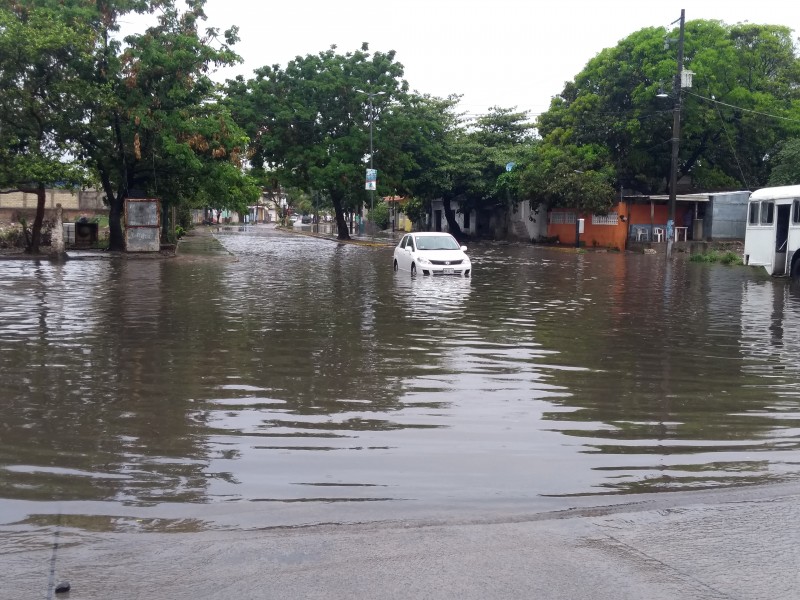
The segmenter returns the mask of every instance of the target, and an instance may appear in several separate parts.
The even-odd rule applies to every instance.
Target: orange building
[[[666,228],[668,213],[668,200],[661,196],[631,196],[616,204],[607,215],[580,214],[583,221],[583,231],[580,235],[581,247],[598,247],[625,250],[630,242],[666,243]],[[560,244],[575,245],[576,237],[576,211],[572,209],[553,209],[548,212],[547,238],[557,238]],[[676,227],[677,241],[684,241],[692,237],[691,224],[698,218],[698,204],[707,201],[707,195],[694,195],[676,199]]]

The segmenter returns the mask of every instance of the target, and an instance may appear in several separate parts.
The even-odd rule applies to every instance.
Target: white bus
[[[748,215],[745,238],[744,257],[745,264],[764,267],[769,274],[776,276],[790,276],[795,279],[800,278],[800,252],[795,252],[800,246],[800,185],[793,185],[760,189],[751,194],[748,205]]]

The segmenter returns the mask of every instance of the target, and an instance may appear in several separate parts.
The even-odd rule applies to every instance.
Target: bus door
[[[779,204],[777,207],[777,217],[775,243],[775,257],[774,262],[775,266],[773,275],[782,275],[787,273],[786,261],[788,256],[787,249],[791,204]]]

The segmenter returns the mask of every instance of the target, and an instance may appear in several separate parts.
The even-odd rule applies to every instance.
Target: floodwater
[[[474,244],[472,280],[414,278],[391,270],[391,248],[357,246],[259,228],[216,234],[236,260],[74,260],[63,263],[0,260],[0,526],[35,527],[62,523],[89,531],[196,530],[400,518],[430,509],[568,507],[578,498],[726,487],[797,479],[800,435],[800,296],[787,281],[770,279],[752,268],[694,264],[682,257],[564,252],[524,245]]]

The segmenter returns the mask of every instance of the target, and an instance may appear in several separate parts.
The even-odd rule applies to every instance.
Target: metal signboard
[[[134,199],[128,198],[125,204],[125,243],[127,252],[158,252],[160,248],[160,218],[161,212],[159,199]]]

